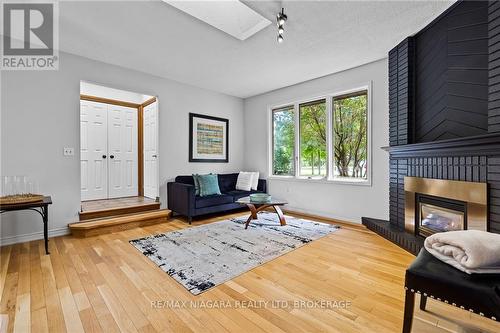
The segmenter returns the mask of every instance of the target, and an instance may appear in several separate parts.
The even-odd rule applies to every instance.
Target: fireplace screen
[[[420,196],[418,201],[419,205],[419,215],[418,233],[422,236],[426,237],[434,233],[441,232],[459,230],[464,230],[466,226],[466,218],[465,205],[458,203],[452,203],[447,201]]]
[[[437,232],[456,230],[478,230],[487,231],[487,219],[488,215],[487,204],[488,184],[484,183],[413,177],[404,177],[404,226],[406,231],[411,234],[426,237],[431,234]],[[397,217],[391,217],[391,224],[393,220],[399,221]]]

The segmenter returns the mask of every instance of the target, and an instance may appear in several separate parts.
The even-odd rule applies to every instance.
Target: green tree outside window
[[[287,175],[291,176],[294,175],[294,156],[295,126],[293,106],[275,110],[273,112],[273,175]]]
[[[367,178],[367,95],[365,91],[361,93],[340,97],[333,98],[333,125],[334,133],[333,137],[334,149],[334,177],[349,178]]]
[[[311,177],[324,177],[327,173],[327,145],[326,126],[327,122],[326,103],[324,100],[314,102],[300,105],[299,109],[300,117],[300,175]]]

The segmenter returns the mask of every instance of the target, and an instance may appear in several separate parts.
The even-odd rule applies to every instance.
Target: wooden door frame
[[[137,109],[137,114],[138,138],[138,196],[144,196],[144,143],[143,137],[144,131],[144,120],[143,116],[144,108],[145,107],[157,101],[157,97],[153,97],[141,104],[134,103],[88,95],[80,94],[80,100],[83,100],[101,103],[121,106],[133,108]]]

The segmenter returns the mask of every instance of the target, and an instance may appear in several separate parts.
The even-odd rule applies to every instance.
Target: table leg
[[[257,208],[252,204],[247,204],[248,208],[249,208],[251,213],[247,220],[245,224],[245,229],[247,229],[249,224],[253,219],[257,219],[257,213],[260,211],[272,206],[279,218],[280,223],[281,227],[286,225],[286,221],[283,213],[279,206],[275,205],[262,205]]]
[[[251,213],[252,220],[253,219],[257,219],[257,215],[258,209],[254,206],[256,205],[250,204],[249,203],[248,207]]]
[[[48,206],[46,206],[42,208],[42,212],[43,212],[42,216],[44,227],[44,235],[45,251],[48,256],[50,254],[48,250]]]
[[[255,206],[256,205],[251,204],[247,204],[247,206],[249,209],[251,213],[247,220],[245,224],[245,229],[247,229],[249,224],[252,219],[257,219],[257,210]]]
[[[281,226],[282,226],[286,225],[286,221],[282,211],[279,206],[275,206],[277,205],[273,206],[273,207],[277,214],[279,218]]]

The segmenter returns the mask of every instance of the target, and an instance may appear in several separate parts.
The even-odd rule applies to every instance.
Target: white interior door
[[[108,198],[112,198],[134,196],[138,195],[138,168],[137,109],[109,104],[108,109],[108,180],[109,184],[108,191]]]
[[[143,136],[144,148],[144,196],[155,199],[159,196],[159,170],[158,163],[159,163],[158,154],[158,101],[157,101],[145,107],[143,112],[144,125]]]
[[[107,164],[107,134],[108,130],[107,123],[107,105],[105,104],[87,101],[80,101],[80,131],[81,135],[80,145],[81,167],[81,200],[88,200],[103,199],[108,197]]]

